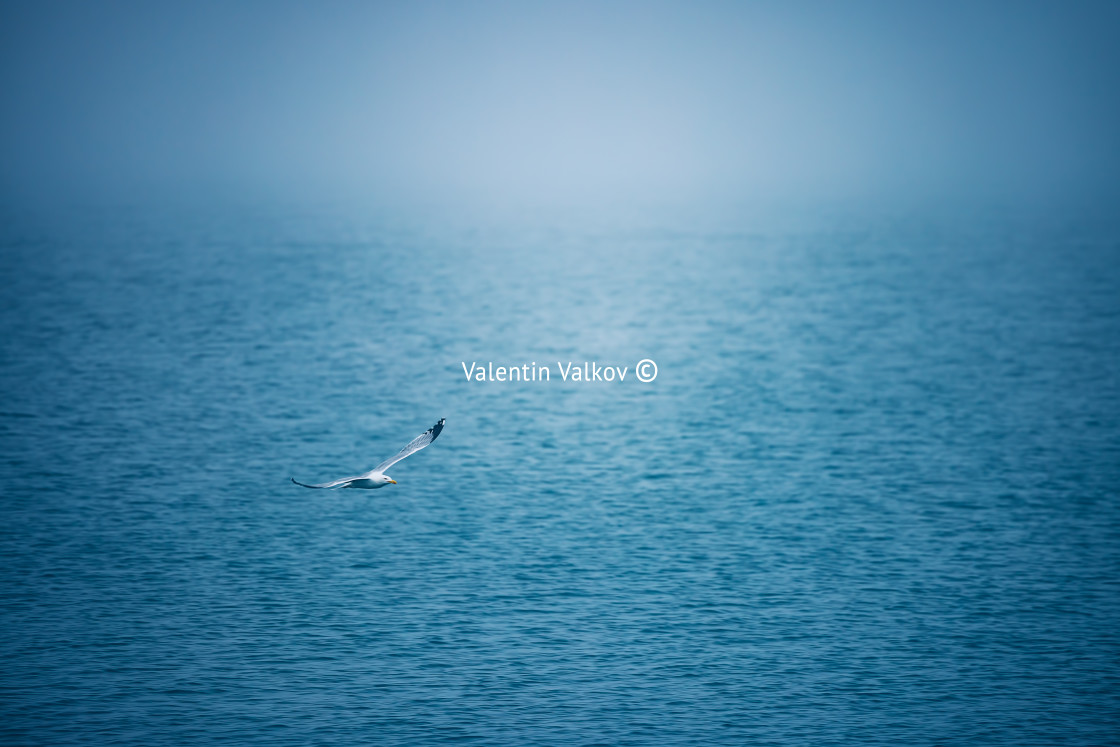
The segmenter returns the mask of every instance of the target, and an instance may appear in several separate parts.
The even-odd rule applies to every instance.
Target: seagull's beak
[[[395,480],[391,479],[388,481],[392,484],[397,484],[397,482]]]

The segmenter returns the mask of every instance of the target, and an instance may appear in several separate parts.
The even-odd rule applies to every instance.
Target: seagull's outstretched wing
[[[295,480],[294,478],[290,478],[293,483],[307,488],[326,489],[334,489],[347,487],[352,481],[359,479],[358,477],[348,477],[321,484],[305,484]]]
[[[382,473],[394,464],[431,444],[440,435],[446,420],[442,417],[439,422],[414,439],[394,456],[386,460],[361,477],[368,477],[378,473]]]

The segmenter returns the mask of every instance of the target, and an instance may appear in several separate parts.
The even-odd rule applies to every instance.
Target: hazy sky
[[[308,196],[350,190],[409,198],[516,200],[683,200],[764,194],[819,195],[906,190],[1099,190],[1120,184],[1120,2],[1105,3],[779,3],[518,2],[298,3],[4,2],[0,11],[0,117],[0,184],[3,194],[221,188]]]

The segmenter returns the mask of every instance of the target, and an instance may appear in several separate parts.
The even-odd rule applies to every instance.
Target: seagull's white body
[[[291,478],[292,482],[303,487],[319,489],[337,489],[344,488],[367,489],[375,489],[384,487],[389,484],[396,484],[396,481],[384,473],[388,468],[407,457],[431,444],[438,437],[444,426],[446,420],[442,418],[437,424],[413,440],[394,456],[386,460],[368,472],[358,476],[344,478],[321,484],[304,484]]]

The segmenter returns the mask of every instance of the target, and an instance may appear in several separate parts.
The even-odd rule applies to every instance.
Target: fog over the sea
[[[1120,179],[1120,3],[645,3],[389,3],[50,2],[4,4],[0,13],[0,197],[104,195],[211,189],[306,198],[351,193],[398,200],[571,202],[696,201],[724,198],[913,194],[1097,194],[1115,191]]]

